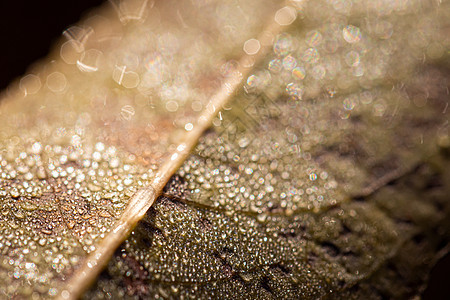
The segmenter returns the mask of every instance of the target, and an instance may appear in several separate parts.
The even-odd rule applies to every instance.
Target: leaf
[[[323,93],[327,85],[335,84],[332,78],[322,78],[320,90],[312,87],[317,79],[304,86],[303,100],[296,102],[286,95],[287,75],[270,73],[270,83],[263,84],[267,66],[277,58],[275,54],[254,71],[242,93],[236,96],[232,108],[214,122],[215,126],[200,141],[196,149],[131,236],[117,251],[115,257],[86,298],[206,298],[247,299],[286,298],[290,299],[327,297],[347,299],[351,294],[355,299],[383,297],[405,299],[419,293],[428,271],[436,254],[448,238],[449,228],[445,221],[448,217],[448,172],[427,161],[432,153],[436,153],[436,130],[444,124],[447,98],[446,78],[449,71],[430,66],[413,76],[403,71],[394,78],[386,75],[393,69],[383,71],[386,77],[365,82],[363,90],[352,84],[335,88],[336,94],[331,98]],[[394,43],[400,43],[418,28],[406,28],[410,21],[386,19],[403,33]],[[284,44],[300,40],[312,30],[297,30],[306,26],[295,26],[289,34],[279,37]],[[378,51],[375,37],[368,35],[366,42],[368,58]],[[423,108],[417,101],[421,94],[434,94]],[[337,60],[354,47],[343,42]],[[396,53],[391,59],[401,63],[412,58]],[[432,191],[422,180],[431,184],[439,180],[443,185]],[[406,70],[414,70],[418,65],[403,65]],[[327,32],[325,24],[318,32]],[[416,18],[415,13],[403,18]],[[361,33],[370,31],[361,26]],[[262,84],[253,87],[253,80]]]
[[[444,226],[448,213],[448,173],[427,161],[448,143],[447,123],[448,89],[448,67],[432,66],[448,59],[446,36],[448,21],[448,3],[418,2],[395,4],[381,1],[366,3],[293,1],[288,8],[275,2],[196,1],[170,2],[133,1],[116,3],[119,22],[104,9],[105,19],[96,17],[65,32],[69,40],[58,50],[61,59],[40,69],[39,77],[27,76],[19,82],[23,94],[1,101],[2,204],[4,213],[0,220],[3,253],[2,274],[6,296],[52,295],[61,292],[62,297],[77,297],[95,276],[173,176],[161,195],[128,240],[124,242],[88,297],[217,297],[288,298],[328,296],[369,295],[371,285],[380,293],[401,297],[419,292],[416,288],[394,294],[391,284],[383,287],[379,273],[386,268],[396,280],[388,262],[398,263],[403,249],[412,249],[432,261],[441,244],[448,243],[448,226]],[[439,178],[444,183],[430,194],[430,187],[410,184],[423,178]],[[277,33],[298,15],[288,34]],[[262,55],[273,37],[273,53]],[[423,177],[414,177],[415,170],[430,169]],[[426,272],[431,264],[419,265]],[[242,80],[246,81],[244,88],[237,90]],[[46,87],[35,88],[45,79]],[[423,238],[407,242],[421,233]],[[199,137],[212,124],[209,133]]]
[[[411,185],[411,179],[418,183],[437,171],[425,164],[418,173],[407,176],[394,185],[381,189],[380,193],[366,199],[337,206],[318,214],[307,212],[290,217],[271,214],[263,220],[253,215],[235,212],[231,214],[220,210],[201,207],[179,201],[172,195],[160,198],[150,210],[145,220],[141,222],[132,235],[120,248],[97,283],[96,287],[87,294],[86,299],[107,298],[144,298],[151,297],[180,298],[194,296],[198,298],[256,298],[260,299],[283,298],[287,299],[328,297],[346,299],[377,298],[381,295],[388,298],[405,299],[416,294],[423,283],[442,240],[448,240],[448,187],[433,190],[440,196],[428,203],[430,190]],[[447,228],[446,234],[442,236],[436,233],[437,228]],[[438,212],[437,207],[443,203],[447,211]],[[438,171],[437,175],[448,181],[448,172],[444,175]]]
[[[260,55],[241,55],[241,44],[259,31],[260,22],[268,13],[272,14],[278,3],[267,3],[266,9],[250,14],[252,7],[245,4],[235,7],[229,3],[178,3],[176,11],[168,2],[128,1],[113,3],[115,11],[105,8],[81,24],[64,31],[67,39],[57,51],[59,59],[36,69],[37,74],[29,74],[20,80],[19,89],[8,99],[2,100],[1,116],[2,136],[2,201],[4,213],[1,220],[2,252],[6,258],[3,262],[6,296],[54,295],[62,291],[61,296],[76,297],[95,276],[153,202],[173,173],[182,162],[216,113],[236,88],[250,66]],[[242,56],[241,65],[225,64],[227,56]],[[270,22],[269,37],[276,34],[281,27]],[[244,25],[245,29],[236,31],[236,23]],[[18,290],[26,282],[32,283],[26,289]],[[262,36],[261,43],[269,38]],[[223,64],[222,73],[217,68]],[[113,16],[117,11],[119,18]]]

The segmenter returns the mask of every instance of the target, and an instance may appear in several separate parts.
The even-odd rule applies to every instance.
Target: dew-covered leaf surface
[[[66,30],[65,37],[49,61],[44,62],[32,69],[0,102],[0,252],[2,256],[0,262],[1,295],[8,297],[54,296],[87,254],[95,250],[96,246],[123,212],[131,195],[151,181],[156,171],[183,134],[191,129],[201,111],[205,109],[211,96],[231,71],[226,64],[229,59],[243,55],[242,43],[258,34],[268,14],[273,15],[277,2],[263,1],[264,8],[254,12],[251,3],[231,1],[184,2],[172,1],[117,1],[110,5],[93,12],[81,23]],[[235,24],[244,27],[237,32]]]
[[[165,191],[127,241],[121,247],[86,298],[139,298],[290,299],[326,297],[332,299],[404,299],[419,295],[435,260],[447,245],[449,236],[449,187],[448,156],[439,154],[447,146],[448,102],[448,55],[442,52],[439,59],[433,59],[423,50],[435,43],[442,44],[448,31],[448,8],[427,2],[405,2],[405,7],[377,0],[376,5],[349,1],[314,1],[302,7],[293,28],[275,39],[272,54],[256,68],[230,106],[225,108],[189,158],[166,187]],[[424,34],[424,22],[436,30],[426,32],[427,45],[418,46],[417,35]]]
[[[186,203],[180,200],[172,192],[160,198],[131,236],[116,253],[114,258],[86,298],[175,298],[280,299],[317,298],[325,296],[330,299],[407,299],[421,292],[428,273],[438,253],[445,247],[449,237],[449,223],[448,187],[435,182],[449,182],[449,172],[438,165],[448,162],[438,160],[421,164],[417,169],[366,198],[336,206],[319,213],[305,212],[290,216],[268,216],[264,218],[239,212],[231,213]]]
[[[147,185],[182,133],[191,130],[213,94],[232,72],[243,52],[258,52],[259,42],[255,40],[269,17],[282,22],[296,18],[287,31],[273,38],[273,51],[256,65],[230,103],[226,105],[144,218],[119,249],[90,291],[85,295],[85,299],[160,298],[292,299],[325,297],[332,299],[406,299],[420,294],[434,261],[446,250],[450,235],[450,191],[448,118],[449,84],[449,1],[294,1],[279,11],[278,1],[229,1],[130,1],[128,5],[117,3],[119,19],[111,14],[85,21],[94,28],[74,27],[66,34],[73,38],[61,45],[57,62],[47,64],[36,77],[26,76],[20,83],[22,93],[3,100],[0,107],[0,193],[2,209],[0,217],[1,291],[7,297],[53,296],[89,252],[93,251],[123,210],[130,196],[140,187]]]

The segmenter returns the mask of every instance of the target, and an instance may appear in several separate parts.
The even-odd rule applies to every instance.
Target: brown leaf
[[[430,156],[447,147],[448,69],[433,66],[447,59],[448,4],[426,1],[420,3],[300,1],[161,1],[132,0],[112,2],[114,9],[102,8],[85,21],[65,32],[66,39],[53,55],[56,60],[45,63],[20,80],[17,92],[2,100],[0,110],[0,182],[3,211],[0,220],[3,260],[0,273],[5,282],[4,295],[20,297],[58,295],[62,298],[78,298],[120,247],[104,274],[86,297],[122,296],[207,297],[287,298],[324,296],[332,292],[346,293],[353,287],[366,296],[366,283],[379,280],[377,273],[396,256],[416,233],[424,233],[428,240],[446,241],[447,231],[436,237],[433,232],[448,216],[435,210],[436,205],[447,207],[445,183],[430,203],[422,203],[428,196],[429,188],[414,197],[411,210],[402,198],[393,202],[408,214],[399,215],[384,198],[376,199],[394,183],[400,191]],[[428,246],[427,259],[432,260],[439,246]],[[435,167],[438,178],[447,178],[446,172]],[[135,232],[128,235],[143,216]]]

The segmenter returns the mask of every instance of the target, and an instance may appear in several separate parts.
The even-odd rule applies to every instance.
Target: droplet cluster
[[[1,266],[6,272],[0,273],[2,280],[10,282],[5,294],[14,294],[20,290],[23,297],[38,296],[40,293],[50,295],[57,290],[49,290],[49,285],[57,288],[59,278],[71,273],[73,267],[78,265],[86,254],[94,250],[96,244],[107,232],[126,206],[128,198],[141,186],[146,185],[153,174],[135,163],[135,158],[119,153],[115,147],[107,147],[102,143],[97,143],[94,148],[80,147],[75,150],[71,147],[58,145],[44,145],[40,142],[27,142],[23,140],[6,139],[3,150],[0,154],[0,195],[1,199],[0,232],[0,250],[2,254]],[[18,287],[24,280],[35,286],[23,289]]]
[[[282,86],[276,91],[272,84],[268,86],[269,92],[244,92],[237,96],[233,109],[224,112],[213,130],[201,139],[194,153],[177,173],[186,180],[191,194],[186,199],[208,206],[229,210],[245,211],[259,214],[283,214],[290,215],[298,211],[307,210],[317,211],[344,201],[360,193],[368,186],[374,186],[392,172],[405,171],[415,165],[421,154],[432,150],[436,144],[436,133],[445,127],[446,115],[438,113],[433,119],[427,119],[432,115],[445,110],[447,94],[443,72],[429,69],[409,81],[397,85],[390,90],[380,87],[360,91],[331,99],[325,93],[313,101],[305,101],[298,105],[285,95]],[[427,104],[422,106],[414,100],[428,94]],[[428,81],[426,85],[417,90],[421,80]],[[271,99],[273,92],[277,98]],[[417,124],[429,124],[424,127]]]
[[[67,280],[86,255],[93,250],[121,214],[129,198],[137,189],[148,184],[167,155],[179,142],[181,135],[195,128],[198,114],[208,107],[210,96],[215,93],[223,80],[235,72],[231,58],[241,56],[243,43],[257,35],[260,25],[267,14],[272,12],[276,4],[267,0],[264,9],[255,12],[252,3],[245,1],[210,1],[158,2],[142,0],[120,1],[111,1],[107,6],[92,12],[81,22],[65,30],[63,39],[48,61],[36,65],[10,89],[10,93],[0,101],[0,193],[1,206],[0,227],[1,278],[4,282],[2,294],[11,297],[39,298],[57,295],[63,280]],[[256,44],[248,43],[248,51],[257,51],[258,40]]]
[[[35,69],[19,81],[16,92],[0,102],[0,274],[3,295],[30,298],[54,296],[86,254],[93,251],[126,206],[128,199],[138,188],[147,185],[186,132],[194,130],[201,111],[223,109],[147,215],[117,253],[87,298],[235,298],[317,298],[353,285],[369,275],[424,224],[448,218],[435,208],[445,206],[446,192],[441,191],[427,204],[425,187],[394,181],[439,147],[448,144],[448,72],[432,65],[448,59],[448,4],[429,1],[293,1],[280,9],[278,1],[134,1],[110,1],[115,9],[92,15],[84,22],[65,31],[65,38],[57,52],[58,59]],[[236,76],[240,55],[257,55],[266,44],[257,39],[269,15],[280,26],[293,25],[287,32],[267,38],[274,43],[268,56],[243,81],[244,88],[234,95],[233,104],[220,109],[208,103],[226,79]],[[360,202],[379,189],[383,195],[393,181],[398,189],[413,186],[422,192],[396,202],[375,198]],[[245,67],[253,67],[254,61],[248,60]],[[409,209],[408,200],[418,204]]]
[[[424,201],[424,194],[429,193],[422,179],[432,180],[438,174],[444,181],[450,178],[450,172],[431,168],[428,164],[415,174],[407,176],[391,186],[382,188],[379,193],[362,201],[342,204],[320,213],[299,213],[294,216],[267,216],[263,220],[251,213],[208,208],[181,200],[188,191],[180,177],[174,177],[165,193],[149,211],[146,217],[123,245],[93,288],[85,297],[99,299],[120,297],[129,299],[150,297],[191,299],[207,297],[228,298],[242,297],[255,299],[292,298],[299,297],[313,299],[327,295],[339,297],[345,288],[369,281],[372,274],[389,262],[394,252],[421,230],[425,219],[433,227],[449,215],[437,210],[436,203],[449,207],[445,194],[445,187],[441,188],[432,201]],[[428,253],[421,252],[420,257],[428,257]],[[179,184],[182,188],[177,190],[173,188]]]
[[[430,28],[444,28],[448,22],[447,4],[436,7],[430,2],[425,3],[413,1],[292,1],[290,6],[279,10],[274,19],[280,24],[295,23],[290,31],[274,37],[273,53],[244,80],[244,87],[214,121],[212,127],[201,139],[191,156],[171,179],[160,198],[119,251],[86,298],[177,298],[316,299],[326,296],[345,299],[349,288],[372,287],[359,298],[374,296],[369,292],[382,291],[382,284],[371,286],[372,275],[387,269],[392,257],[409,241],[413,240],[417,249],[422,249],[414,237],[420,231],[422,237],[433,235],[429,229],[449,217],[442,207],[448,207],[448,185],[442,184],[430,195],[430,181],[448,182],[448,171],[442,161],[427,165],[423,159],[437,152],[436,137],[447,133],[448,103],[447,71],[428,63],[446,59],[445,52],[433,51],[435,43],[448,50],[449,40],[442,31]],[[251,53],[257,49],[255,40],[247,40],[244,52]],[[427,172],[415,171],[419,163]],[[234,61],[221,69],[225,74]],[[395,295],[390,285],[386,295]]]
[[[336,95],[349,93],[359,88],[368,89],[378,85],[382,80],[385,84],[398,81],[414,72],[414,66],[421,61],[433,62],[443,58],[445,54],[444,50],[450,46],[446,32],[432,29],[441,27],[447,22],[448,14],[444,8],[437,9],[431,0],[421,3],[421,18],[417,19],[417,1],[403,1],[392,3],[385,1],[374,1],[369,4],[364,1],[314,1],[314,3],[299,1],[295,1],[299,7],[296,25],[291,30],[274,37],[273,52],[265,63],[265,67],[254,72],[250,86],[255,90],[257,81],[260,89],[267,89],[271,82],[285,87],[285,94],[289,96],[293,102],[316,98],[325,92],[332,98]]]

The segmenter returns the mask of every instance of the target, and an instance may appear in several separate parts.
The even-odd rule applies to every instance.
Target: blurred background
[[[38,1],[20,0],[2,0],[0,3],[0,90],[3,90],[15,78],[23,75],[26,71],[28,66],[37,60],[46,57],[54,43],[62,36],[63,30],[80,19],[84,12],[106,1],[103,0],[42,0]]]

